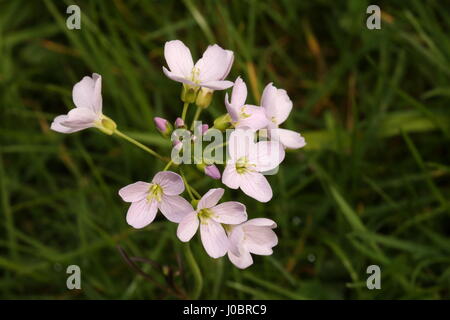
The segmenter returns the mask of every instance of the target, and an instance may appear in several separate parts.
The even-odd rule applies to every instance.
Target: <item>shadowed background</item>
[[[288,153],[278,175],[269,177],[275,196],[265,205],[238,192],[227,190],[224,200],[237,200],[246,204],[249,218],[268,217],[278,222],[279,243],[271,257],[254,256],[255,264],[243,272],[235,268],[226,257],[216,260],[207,257],[197,236],[190,242],[205,279],[202,298],[225,299],[423,299],[450,298],[449,158],[450,114],[448,110],[450,98],[450,14],[445,1],[377,1],[383,11],[381,31],[366,29],[366,7],[374,2],[361,0],[337,1],[4,1],[0,1],[0,202],[0,298],[75,299],[139,299],[178,298],[168,290],[173,282],[177,288],[190,292],[193,276],[186,268],[175,225],[159,217],[144,230],[133,230],[125,221],[127,206],[117,194],[118,189],[132,182],[149,179],[164,166],[139,149],[93,129],[67,135],[48,130],[53,117],[72,108],[71,87],[84,76],[96,72],[103,76],[103,112],[115,120],[120,129],[166,155],[170,150],[154,128],[152,118],[157,115],[173,121],[181,114],[180,86],[162,74],[164,42],[177,38],[189,45],[195,61],[210,43],[235,51],[235,60],[229,79],[242,75],[249,87],[249,103],[257,104],[263,88],[269,82],[288,91],[295,107],[283,127],[301,132],[307,140],[307,147]],[[200,194],[222,184],[207,178],[193,167],[186,172]],[[82,269],[82,290],[67,290],[65,269],[74,263]],[[201,116],[210,123],[224,112],[224,92],[216,92],[212,106]],[[81,30],[66,29],[66,7],[77,3],[81,9]],[[373,264],[381,266],[381,290],[366,289],[366,268]],[[117,244],[131,257],[143,258],[135,264],[152,278],[145,278],[129,267],[117,249]]]

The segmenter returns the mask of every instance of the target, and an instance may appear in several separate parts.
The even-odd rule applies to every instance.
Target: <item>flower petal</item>
[[[231,104],[235,105],[236,106],[243,106],[245,103],[247,96],[247,87],[244,81],[239,77],[237,77],[234,84],[231,97]]]
[[[242,249],[239,256],[235,255],[232,251],[228,251],[228,257],[233,264],[237,267],[241,269],[244,269],[248,267],[253,264],[253,260],[251,254],[247,251],[244,249]]]
[[[184,76],[177,75],[174,73],[168,70],[164,67],[163,66],[163,71],[166,76],[171,79],[175,81],[187,84],[193,86],[198,86],[198,85],[184,77]]]
[[[139,181],[132,184],[130,184],[124,187],[119,190],[119,194],[124,202],[135,202],[143,199],[146,197],[150,187],[150,184],[145,182]]]
[[[253,130],[248,129],[244,128],[238,128],[231,133],[229,137],[227,149],[229,155],[232,160],[236,161],[243,157],[247,157],[254,153],[256,145],[254,141],[255,134]]]
[[[271,187],[264,175],[260,173],[256,172],[248,172],[241,175],[240,186],[241,190],[246,194],[251,197],[261,202],[268,202],[272,198],[273,194]]]
[[[262,95],[261,101],[261,105],[266,111],[267,118],[271,121],[278,125],[282,123],[286,120],[290,113],[293,105],[292,102],[284,89],[278,89],[271,84],[273,83],[269,83],[265,88]]]
[[[204,87],[214,90],[224,90],[229,88],[233,86],[233,82],[226,80],[218,80],[216,81],[210,81],[200,82],[199,86]]]
[[[222,183],[232,189],[236,189],[239,188],[240,182],[240,176],[236,171],[235,163],[231,161],[226,165],[226,166],[222,174]]]
[[[246,127],[250,128],[254,130],[258,130],[264,128],[268,125],[268,121],[264,109],[260,107],[251,105],[243,105],[239,110],[239,120],[236,126],[237,128]]]
[[[151,182],[160,185],[163,189],[163,193],[167,195],[177,195],[183,192],[185,188],[183,181],[180,175],[174,172],[170,171],[161,171],[156,174]]]
[[[128,210],[126,218],[128,224],[137,229],[143,228],[149,224],[153,221],[156,215],[157,211],[157,201],[154,200],[150,202],[145,199],[138,201],[131,204]]]
[[[86,128],[95,126],[95,121],[97,121],[99,117],[95,112],[90,109],[86,108],[74,108],[69,111],[66,119],[63,121],[61,121],[61,124],[68,127],[77,128]]]
[[[285,148],[296,149],[304,147],[306,144],[304,137],[302,137],[300,133],[290,130],[278,128],[276,129],[271,129],[270,132],[270,136],[272,140],[279,141]]]
[[[164,55],[168,66],[171,72],[176,76],[186,78],[190,78],[193,67],[194,66],[191,53],[188,47],[184,43],[179,40],[173,40],[165,43],[164,51]]]
[[[188,242],[195,234],[198,228],[199,224],[199,220],[197,216],[197,212],[193,210],[193,212],[187,214],[181,221],[178,226],[177,231],[177,235],[179,239],[183,242]]]
[[[255,218],[249,220],[243,224],[245,226],[250,225],[254,226],[267,227],[272,228],[272,229],[277,227],[277,225],[273,220],[266,218]]]
[[[85,128],[73,128],[67,127],[61,124],[62,122],[66,121],[67,117],[67,115],[62,115],[55,117],[55,118],[51,124],[50,129],[61,133],[71,133],[82,130]]]
[[[251,158],[256,164],[256,170],[262,172],[271,170],[275,168],[283,161],[285,156],[285,152],[283,146],[279,142],[275,141],[261,141],[256,144],[256,152],[252,154]]]
[[[169,221],[173,222],[178,223],[190,212],[194,211],[192,205],[186,200],[182,197],[177,195],[170,196],[164,194],[161,200],[158,205],[159,208],[162,213]]]
[[[75,84],[72,91],[72,98],[74,103],[77,108],[86,108],[91,110],[95,112],[94,104],[95,96],[96,88],[95,90],[96,82],[93,78],[88,76],[84,76],[82,80]],[[101,84],[100,89],[101,91]]]
[[[197,61],[194,67],[199,69],[199,78],[200,82],[204,82],[220,80],[224,79],[225,76],[230,67],[229,64],[229,53],[216,44],[208,46],[208,47],[203,54],[202,58]]]
[[[197,209],[211,208],[215,206],[222,197],[224,193],[224,189],[222,188],[213,188],[215,189],[210,189],[207,193],[203,195],[199,202],[198,201]]]
[[[201,240],[205,249],[209,256],[213,258],[218,258],[224,256],[227,252],[229,244],[228,238],[221,224],[211,219],[207,219],[207,221],[202,221],[200,225],[200,230]]]
[[[233,201],[228,201],[230,202],[225,202],[217,205],[210,209],[213,211],[214,215],[212,218],[216,221],[223,224],[239,224],[247,220],[247,214],[245,205],[241,203]]]
[[[234,61],[234,55],[233,51],[229,50],[225,50],[227,55],[226,59],[226,63],[228,67],[227,68],[225,72],[221,78],[221,80],[224,80],[228,75],[231,69],[232,65]]]
[[[278,244],[278,239],[276,234],[271,228],[251,225],[245,225],[243,227],[245,235],[245,246],[251,253],[261,255],[270,255],[273,253],[272,248]]]
[[[92,100],[93,105],[92,105],[94,112],[98,114],[102,113],[102,97],[101,93],[102,87],[102,76],[96,73],[92,73],[92,78],[94,82],[94,90]]]

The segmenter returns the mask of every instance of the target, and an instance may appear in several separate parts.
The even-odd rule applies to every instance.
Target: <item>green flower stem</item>
[[[167,171],[171,166],[173,163],[173,162],[171,159],[164,168],[163,171]]]
[[[183,122],[185,122],[187,111],[189,106],[189,102],[185,102],[183,106],[182,117]]]
[[[156,157],[162,161],[165,162],[170,161],[166,159],[153,150],[134,139],[125,134],[120,131],[116,129],[115,129],[113,133],[131,143],[142,149],[152,155]]]
[[[198,119],[203,109],[199,107],[197,107],[194,117],[193,121],[192,122],[190,130],[194,130],[194,127],[195,123]]]
[[[189,243],[184,244],[184,249],[187,262],[193,274],[194,278],[194,288],[191,296],[190,297],[191,299],[196,300],[199,298],[202,290],[203,284],[203,280],[201,272],[192,252]]]

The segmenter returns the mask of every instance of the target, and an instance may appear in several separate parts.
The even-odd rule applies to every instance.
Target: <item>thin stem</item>
[[[166,162],[167,160],[163,157],[153,150],[134,139],[125,134],[120,131],[116,129],[114,132],[116,135],[135,145],[140,148],[152,155],[156,157],[162,161]]]
[[[184,175],[183,171],[180,168],[180,171],[181,175],[186,187],[186,189],[191,199],[192,200],[196,200],[193,194],[192,193],[191,188]]]
[[[164,168],[163,171],[165,171],[169,169],[173,163],[173,162],[171,159]]]
[[[187,262],[189,266],[190,267],[194,277],[194,288],[192,294],[190,298],[194,300],[198,299],[201,293],[203,285],[203,280],[201,272],[199,267],[192,253],[189,242],[184,247],[185,254]]]
[[[203,109],[199,107],[197,107],[194,117],[193,121],[192,122],[190,130],[194,130],[194,127],[195,123],[199,117]]]
[[[189,102],[185,102],[183,106],[182,117],[183,122],[185,122],[187,111],[189,106]]]

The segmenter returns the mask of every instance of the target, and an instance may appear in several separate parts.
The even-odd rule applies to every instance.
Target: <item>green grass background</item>
[[[284,127],[302,132],[309,144],[303,149],[289,153],[278,174],[269,178],[275,197],[264,205],[238,192],[226,190],[226,198],[245,202],[250,217],[269,217],[278,223],[279,244],[271,257],[255,257],[255,264],[244,272],[235,268],[226,257],[214,261],[205,254],[197,235],[191,245],[204,277],[203,299],[441,299],[450,297],[449,151],[450,123],[450,7],[447,1],[377,1],[383,11],[382,30],[366,29],[366,7],[374,1],[288,1],[132,1],[0,1],[0,6],[0,211],[0,299],[141,299],[178,298],[167,290],[171,283],[190,293],[194,278],[184,262],[181,243],[175,237],[176,226],[160,217],[144,230],[133,230],[125,222],[126,204],[117,196],[118,189],[134,181],[150,179],[163,165],[133,146],[93,129],[66,136],[48,130],[52,119],[72,108],[71,91],[73,84],[95,71],[103,76],[103,112],[115,120],[120,129],[161,152],[169,153],[163,139],[156,133],[151,119],[158,115],[173,121],[181,112],[178,84],[166,78],[162,72],[164,42],[181,38],[197,59],[208,44],[216,43],[235,52],[235,61],[229,79],[241,75],[249,84],[249,102],[256,104],[266,82],[286,89],[295,105]],[[82,30],[68,30],[65,26],[67,5],[77,3],[82,9]],[[82,290],[67,290],[65,269],[74,263],[82,269]],[[192,168],[186,173],[200,193],[219,185]],[[380,265],[382,290],[366,289],[366,268],[373,264]],[[217,92],[213,103],[202,118],[210,122],[224,112],[224,92]],[[120,245],[130,257],[138,257],[159,263],[135,262],[152,280],[129,268],[115,246]]]

